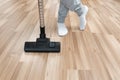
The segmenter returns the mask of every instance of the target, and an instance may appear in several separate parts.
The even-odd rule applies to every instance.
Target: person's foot
[[[64,23],[57,23],[58,29],[58,35],[61,36],[65,36],[68,32],[68,31]]]
[[[83,12],[81,16],[80,17],[80,30],[85,30],[86,24],[86,16],[88,11],[88,7],[84,5],[82,7],[82,12]]]

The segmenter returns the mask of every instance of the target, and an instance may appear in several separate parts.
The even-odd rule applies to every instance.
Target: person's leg
[[[88,11],[88,7],[84,5],[81,4],[83,3],[79,0],[75,0],[76,5],[75,3],[74,6],[71,7],[71,10],[76,12],[77,14],[80,18],[79,17],[80,21],[80,30],[84,30],[86,26],[86,16]]]
[[[64,6],[64,5],[60,0],[60,3],[58,15],[58,24],[57,22],[58,30],[58,35],[61,36],[65,36],[68,32],[68,31],[64,23],[65,21],[65,19],[69,10],[68,8]]]
[[[80,30],[85,30],[86,24],[87,23],[86,16],[88,11],[88,7],[84,5],[82,7],[75,10],[75,12],[79,15],[77,16],[81,16],[79,17],[80,21]]]

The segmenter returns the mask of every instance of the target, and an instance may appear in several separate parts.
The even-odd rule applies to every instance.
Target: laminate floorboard
[[[35,41],[38,36],[39,38],[39,18],[37,4],[37,0],[0,0],[0,80],[120,80],[120,1],[118,0],[82,0],[83,4],[87,5],[89,7],[89,11],[87,15],[87,23],[86,28],[84,31],[80,31],[79,28],[80,23],[79,22],[79,18],[76,13],[70,11],[66,18],[65,23],[69,31],[67,35],[63,37],[59,37],[57,34],[57,20],[59,4],[59,0],[44,0],[44,10],[46,33],[47,37],[48,37],[53,41],[57,41],[61,42],[61,52],[59,53],[25,53],[24,50],[24,42],[27,41]]]

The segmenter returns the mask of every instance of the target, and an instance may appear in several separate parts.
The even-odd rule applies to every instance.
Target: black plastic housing
[[[27,52],[60,52],[60,42],[50,42],[50,39],[48,38],[37,38],[36,42],[25,42],[24,51]]]

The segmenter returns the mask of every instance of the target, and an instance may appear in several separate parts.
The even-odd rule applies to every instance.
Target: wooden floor
[[[0,0],[0,80],[120,80],[120,0],[83,0],[81,1],[89,7],[89,11],[87,17],[87,26],[85,31],[80,31],[79,29],[79,25],[78,16],[73,12],[69,12],[66,19],[66,24],[69,31],[68,35],[64,37],[59,37],[57,34],[57,16],[59,4],[59,0],[46,0],[44,1],[45,5],[45,18],[47,37],[49,37],[54,41],[60,41],[61,43],[61,52],[59,53],[53,53],[45,54],[35,53],[37,54],[29,53],[29,54],[24,52],[24,42],[27,41],[34,41],[39,35],[39,24],[37,4],[37,0]]]

